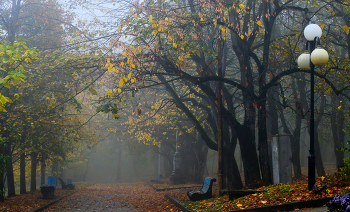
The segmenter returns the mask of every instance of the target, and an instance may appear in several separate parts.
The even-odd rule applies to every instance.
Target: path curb
[[[239,210],[229,211],[230,212],[263,212],[284,211],[291,211],[296,209],[311,208],[321,207],[325,205],[328,202],[334,198],[332,197],[328,197],[328,198],[313,200],[304,201],[300,202],[296,202],[278,205],[268,206],[256,208],[243,209]],[[170,195],[165,195],[164,197],[166,198],[182,211],[187,212],[194,212],[188,208],[175,198],[168,196]]]
[[[64,198],[69,196],[77,192],[74,192],[70,194],[59,198],[55,200],[49,202],[44,205],[34,209],[28,212],[39,212],[45,209],[51,205],[59,201]]]
[[[181,202],[174,198],[168,195],[164,195],[165,199],[166,198],[177,207],[184,212],[193,212],[193,211],[189,209],[181,203]]]

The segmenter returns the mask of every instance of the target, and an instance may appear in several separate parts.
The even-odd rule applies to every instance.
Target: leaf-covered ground
[[[227,211],[237,210],[241,209],[261,207],[265,206],[283,204],[294,202],[319,199],[328,197],[332,197],[337,194],[348,193],[350,190],[349,183],[344,181],[339,177],[329,176],[325,178],[321,177],[317,179],[316,184],[318,189],[310,191],[307,188],[307,181],[303,180],[292,184],[278,184],[260,188],[257,190],[266,190],[266,192],[248,195],[234,200],[235,201],[229,201],[228,196],[219,197],[217,189],[215,189],[213,194],[214,198],[197,202],[185,201],[185,205],[194,211],[198,212]]]
[[[51,206],[44,211],[48,212],[55,211],[77,211],[78,209],[82,211],[146,211],[180,211],[172,203],[168,202],[164,195],[167,194],[183,201],[187,199],[186,191],[173,190],[171,191],[156,191],[150,187],[147,183],[128,183],[126,184],[98,184],[87,187]]]
[[[317,192],[307,190],[307,185],[306,180],[291,184],[281,184],[258,188],[261,190],[268,190],[262,193],[249,195],[232,201],[228,201],[228,196],[219,197],[217,184],[214,184],[213,194],[214,198],[207,200],[191,202],[187,196],[188,188],[162,191],[156,191],[146,183],[104,184],[98,184],[77,188],[73,194],[52,205],[43,211],[49,212],[56,211],[63,211],[67,212],[76,211],[119,211],[132,212],[137,211],[144,212],[153,211],[151,212],[162,211],[180,211],[164,197],[165,193],[184,203],[194,211],[228,211],[246,208],[258,207],[300,201],[330,197],[340,193],[348,192],[350,189],[349,184],[336,177],[328,177],[323,179],[319,178],[317,182],[321,191]],[[45,204],[49,200],[43,200],[40,191],[29,194],[21,195],[8,199],[0,204],[0,211],[28,211]],[[54,192],[57,197],[64,196],[70,191],[65,191],[58,189]],[[162,184],[152,184],[159,188],[166,188],[167,184],[165,180]],[[191,185],[177,185],[180,187],[186,187]],[[327,183],[327,189],[321,187]],[[198,184],[193,184],[193,186],[198,188]]]
[[[74,191],[62,190],[56,187],[55,194],[55,198],[62,197],[70,193],[75,192],[75,193],[63,199],[44,210],[45,211],[63,211],[67,212],[72,211],[139,211],[180,211],[163,196],[167,194],[182,201],[188,200],[186,190],[158,191],[158,192],[153,189],[146,183],[139,183],[117,184],[97,184],[84,187],[77,187]],[[49,202],[51,200],[44,200],[39,190],[35,192],[10,198],[6,198],[5,202],[0,202],[0,211],[23,212],[28,211],[41,206]]]
[[[36,208],[46,204],[47,203],[53,200],[47,200],[43,199],[40,190],[37,190],[36,192],[19,195],[9,198],[5,198],[5,201],[1,202],[0,203],[0,211],[4,211],[5,212],[9,211],[14,212],[22,212],[29,211]],[[74,190],[63,190],[59,188],[55,188],[55,199],[65,196],[74,192]]]

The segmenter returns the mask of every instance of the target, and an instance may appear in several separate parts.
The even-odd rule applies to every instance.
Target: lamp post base
[[[308,190],[312,190],[315,184],[315,156],[312,154],[311,153],[308,157]]]

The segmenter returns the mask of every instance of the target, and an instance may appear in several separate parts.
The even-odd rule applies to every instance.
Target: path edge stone
[[[54,200],[47,203],[42,206],[39,207],[31,210],[28,212],[39,212],[47,208],[57,202],[69,196],[74,194],[75,193],[79,191],[75,191],[67,195]]]
[[[169,202],[173,203],[173,204],[184,212],[193,212],[193,211],[189,209],[181,203],[181,202],[174,198],[166,194],[166,195],[163,196],[169,200]]]

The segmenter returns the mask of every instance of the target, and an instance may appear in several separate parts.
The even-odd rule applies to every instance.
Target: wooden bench
[[[265,191],[249,190],[220,190],[219,192],[222,194],[229,195],[229,200],[231,201],[240,197],[246,196],[246,195],[258,193],[265,192]]]
[[[216,182],[216,178],[206,177],[204,180],[202,187],[200,191],[194,191],[192,190],[187,193],[187,194],[190,199],[190,200],[195,201],[211,198],[212,196],[212,188],[213,182]]]
[[[57,179],[61,182],[62,188],[63,189],[69,189],[73,190],[75,186],[72,182],[72,180],[70,179],[67,179],[67,183],[62,179],[60,178]],[[68,181],[69,180],[69,183]]]

